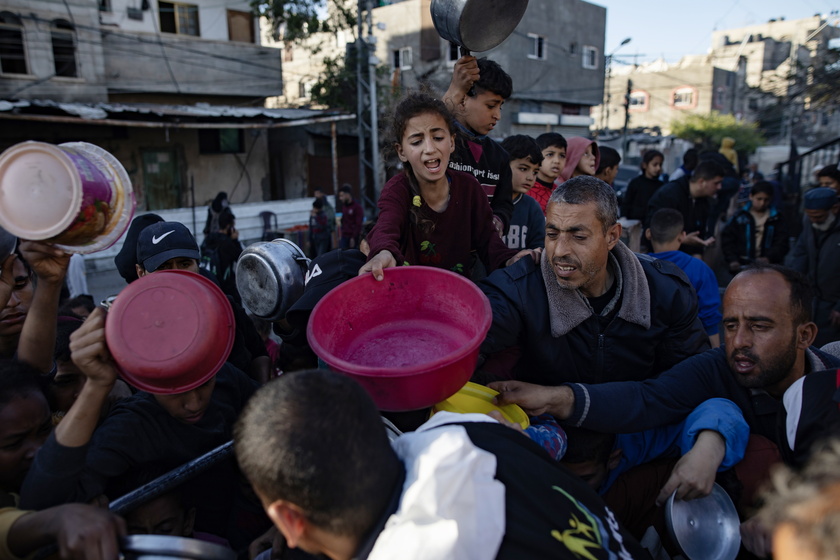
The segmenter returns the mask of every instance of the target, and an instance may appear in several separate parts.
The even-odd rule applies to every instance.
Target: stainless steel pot
[[[125,560],[170,560],[174,559],[195,560],[236,560],[237,556],[235,551],[213,543],[189,538],[158,535],[133,535],[125,538],[121,544],[121,551]]]
[[[471,51],[483,52],[498,46],[513,32],[523,16],[528,4],[528,0],[431,0],[431,13],[434,26],[441,37],[461,47],[466,55]]]
[[[257,316],[272,321],[280,320],[303,293],[309,260],[297,245],[286,239],[276,239],[269,242],[258,242],[251,245],[243,251],[236,265],[236,284],[245,307]]]

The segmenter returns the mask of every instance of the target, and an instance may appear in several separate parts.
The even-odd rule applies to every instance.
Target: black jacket
[[[684,273],[673,263],[633,253],[620,242],[611,253],[621,268],[621,293],[616,312],[605,326],[603,319],[592,314],[577,324],[573,320],[559,337],[552,333],[552,311],[542,268],[530,259],[522,259],[513,265],[494,272],[478,285],[490,300],[494,322],[480,350],[486,356],[517,345],[521,348],[521,357],[513,372],[516,379],[544,385],[556,385],[572,381],[595,383],[624,380],[641,380],[656,376],[686,358],[709,348],[709,340],[698,317],[696,293]],[[576,290],[560,290],[559,297],[565,300],[556,304],[567,312],[574,307],[581,311],[580,318],[587,314],[588,305]]]
[[[210,405],[201,420],[194,424],[186,424],[177,420],[158,404],[153,395],[142,391],[117,403],[93,435],[91,442],[87,446],[68,448],[58,444],[53,433],[39,451],[25,480],[21,492],[21,505],[26,509],[40,509],[70,502],[86,502],[107,491],[109,483],[135,469],[148,465],[170,469],[185,463],[227,442],[232,438],[233,426],[246,402],[256,389],[256,385],[242,372],[226,363],[217,374]]]
[[[701,239],[705,239],[713,235],[708,230],[708,220],[712,206],[712,197],[693,198],[690,193],[689,178],[684,176],[676,180],[665,184],[654,193],[649,202],[644,227],[649,227],[652,215],[661,208],[672,208],[678,210],[684,217],[684,230],[689,233],[699,231]],[[687,248],[686,252],[697,252],[697,248]]]
[[[738,384],[735,373],[728,366],[725,348],[720,347],[685,361],[656,378],[639,383],[570,384],[575,396],[574,410],[567,423],[601,432],[624,433],[641,431],[679,422],[704,400],[717,397],[729,399],[741,409],[751,432],[766,437],[778,445],[786,462],[798,465],[808,453],[808,438],[804,438],[791,450],[784,450],[785,433],[779,431],[779,423],[785,412],[783,403],[761,390],[745,388]],[[809,371],[816,371],[840,367],[840,360],[811,346],[806,353]],[[825,411],[824,409],[803,407],[804,424],[813,426]],[[836,409],[836,403],[831,402],[834,393],[823,390],[821,401]]]
[[[761,245],[757,248],[755,242],[755,221],[750,211],[750,203],[745,207],[738,211],[725,226],[721,234],[722,240],[722,250],[726,263],[738,261],[742,264],[749,264],[759,257],[765,257],[772,263],[781,264],[789,249],[788,233],[781,214],[774,207],[769,210],[770,214],[765,223]]]
[[[512,190],[512,176],[509,161],[509,155],[500,144],[487,137],[470,137],[463,127],[459,125],[455,150],[450,156],[449,168],[473,174],[479,182],[487,195],[494,215],[498,216],[504,226],[504,233],[507,234],[513,209]],[[476,160],[469,146],[470,140],[480,145],[482,149],[480,158]]]

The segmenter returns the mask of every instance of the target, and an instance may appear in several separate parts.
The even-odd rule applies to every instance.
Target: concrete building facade
[[[501,137],[520,133],[537,135],[547,131],[557,131],[567,135],[587,134],[591,121],[590,108],[601,101],[603,94],[603,52],[607,9],[581,0],[531,0],[521,21],[512,35],[494,49],[473,55],[486,56],[498,62],[513,77],[513,94],[504,107],[501,121],[494,130],[494,136]],[[459,55],[456,49],[436,33],[430,14],[430,0],[402,0],[380,3],[373,11],[375,51],[382,75],[379,86],[395,96],[405,90],[426,86],[444,92],[450,81],[453,66]],[[297,106],[310,102],[308,90],[321,73],[323,56],[334,56],[355,40],[355,30],[344,30],[332,35],[314,38],[301,46],[277,45],[288,48],[284,57],[284,96],[275,102]],[[320,50],[316,55],[310,54],[316,42]]]
[[[0,126],[0,150],[27,139],[57,143],[76,140],[92,142],[113,153],[129,171],[141,211],[206,204],[220,189],[228,192],[235,203],[299,197],[305,195],[307,157],[315,151],[305,131],[288,126],[291,121],[311,124],[325,117],[318,111],[262,111],[266,98],[282,91],[282,51],[262,45],[259,27],[248,2],[240,0],[192,0],[188,3],[159,0],[7,0],[0,10],[0,33],[4,42],[0,55],[0,119],[25,121],[26,126]]]

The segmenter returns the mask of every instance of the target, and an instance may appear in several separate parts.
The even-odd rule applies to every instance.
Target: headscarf
[[[555,183],[559,184],[566,181],[571,178],[581,159],[590,144],[593,145],[593,151],[595,155],[595,166],[596,172],[600,162],[600,153],[596,142],[587,138],[581,137],[571,137],[567,139],[566,160],[566,165]]]

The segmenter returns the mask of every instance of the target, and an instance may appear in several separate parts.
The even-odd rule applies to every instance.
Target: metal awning
[[[356,115],[327,110],[297,109],[271,109],[260,107],[240,107],[212,105],[204,103],[193,105],[172,105],[137,103],[67,103],[50,100],[0,100],[0,119],[70,123],[92,125],[119,126],[149,128],[241,128],[245,129],[260,128],[281,128],[320,123],[327,123],[355,119]]]

